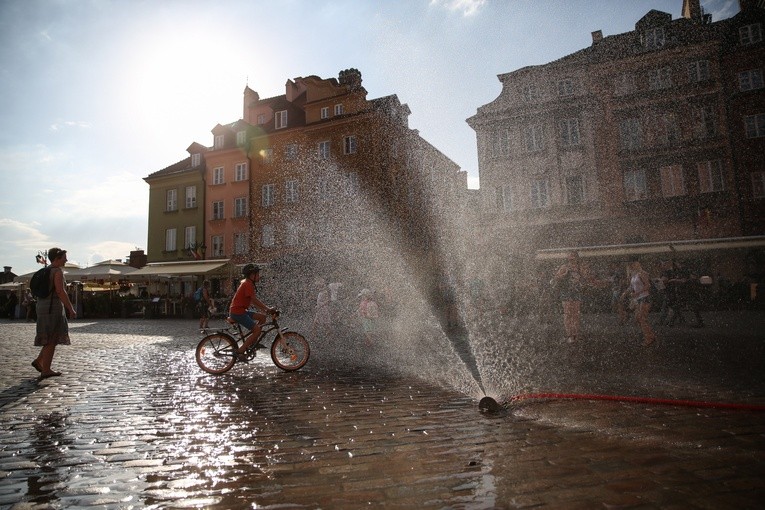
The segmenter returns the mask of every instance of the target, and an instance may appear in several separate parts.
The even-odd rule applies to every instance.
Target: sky
[[[475,132],[465,122],[481,106],[494,100],[502,89],[496,75],[555,60],[590,45],[592,31],[602,30],[604,36],[628,32],[652,8],[680,17],[683,0],[0,0],[0,251],[0,263],[19,275],[36,270],[35,254],[56,245],[68,250],[68,259],[84,268],[108,259],[125,259],[131,250],[146,249],[149,187],[142,178],[189,156],[185,149],[194,141],[211,147],[213,126],[241,119],[243,91],[247,85],[264,98],[284,94],[286,80],[313,75],[330,79],[346,68],[360,69],[368,100],[394,94],[412,110],[408,125],[467,172],[470,188],[479,188]],[[701,0],[702,7],[717,21],[737,14],[738,0]]]

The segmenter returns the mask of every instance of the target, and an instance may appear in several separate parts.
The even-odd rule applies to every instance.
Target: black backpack
[[[30,281],[30,289],[34,297],[42,299],[47,298],[52,292],[51,277],[51,266],[47,266],[35,272]]]

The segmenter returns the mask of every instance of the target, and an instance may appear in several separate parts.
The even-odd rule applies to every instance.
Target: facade
[[[500,75],[503,89],[498,99],[480,108],[467,122],[476,130],[481,184],[481,214],[490,242],[486,252],[529,259],[537,250],[604,245],[630,245],[653,242],[754,236],[764,234],[762,173],[765,156],[763,66],[765,51],[762,39],[765,11],[757,2],[742,1],[739,15],[714,23],[702,10],[697,0],[684,0],[681,17],[673,21],[671,14],[652,10],[636,23],[634,31],[604,38],[600,31],[592,33],[592,45],[557,61]],[[493,268],[504,262],[497,258]]]
[[[205,188],[203,178],[204,163],[203,154],[207,148],[194,143],[188,149],[191,156],[168,167],[151,174],[143,179],[150,185],[149,196],[147,262],[162,262],[182,260],[192,260],[203,257]]]
[[[188,149],[191,157],[145,178],[150,185],[149,245],[148,258],[152,262],[194,258],[188,248],[191,237],[172,246],[172,230],[185,233],[192,224],[197,227],[193,241],[202,245],[204,258],[229,259],[237,265],[252,260],[276,266],[278,274],[294,274],[296,281],[287,283],[310,292],[315,276],[352,278],[363,272],[365,277],[383,278],[393,259],[433,275],[434,264],[456,261],[463,227],[461,220],[467,193],[467,176],[457,165],[408,127],[409,108],[394,95],[368,100],[359,70],[340,71],[338,79],[310,76],[287,80],[284,95],[263,99],[247,86],[243,94],[243,119],[213,128],[213,146],[194,144]],[[193,182],[201,188],[194,209],[171,207],[173,193],[180,194]],[[313,278],[298,278],[307,271],[317,273]]]

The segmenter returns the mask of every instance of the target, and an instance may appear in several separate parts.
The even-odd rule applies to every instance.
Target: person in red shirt
[[[246,340],[238,350],[239,355],[243,353],[258,339],[261,329],[261,325],[265,323],[268,313],[273,313],[275,310],[262,302],[257,296],[255,285],[260,279],[260,269],[257,265],[249,263],[245,265],[242,270],[244,278],[241,282],[230,304],[229,316],[238,323],[250,330],[250,334],[246,336]],[[252,312],[247,311],[252,307],[265,311],[266,313]]]

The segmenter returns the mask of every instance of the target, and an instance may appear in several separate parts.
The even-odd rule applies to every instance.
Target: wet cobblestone
[[[113,320],[72,322],[72,345],[58,349],[55,364],[65,375],[39,382],[29,364],[35,354],[32,323],[0,322],[0,508],[377,508],[759,508],[765,498],[765,413],[639,404],[561,400],[531,401],[510,407],[504,415],[479,414],[476,399],[415,377],[383,371],[371,364],[342,363],[336,354],[323,356],[320,342],[307,366],[297,373],[280,372],[265,354],[219,378],[204,374],[197,368],[192,351],[199,338],[192,321]],[[679,371],[669,355],[678,347],[668,342],[643,377],[628,364],[602,364],[595,354],[611,339],[594,333],[591,343],[574,351],[549,354],[547,363],[561,363],[547,381],[551,386],[576,375],[585,390],[587,378],[596,374],[598,389],[644,388],[666,396],[765,402],[763,375],[750,372],[762,366],[759,323],[744,328],[737,356],[722,356],[710,343],[704,348],[718,355],[713,367],[694,375]],[[710,327],[706,337],[726,334]]]

